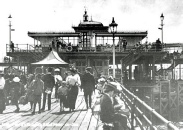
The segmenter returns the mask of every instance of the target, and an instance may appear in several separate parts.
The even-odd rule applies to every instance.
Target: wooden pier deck
[[[40,114],[37,113],[34,115],[31,114],[31,110],[29,112],[30,106],[29,104],[24,105],[20,105],[20,112],[18,113],[13,112],[16,108],[16,107],[12,105],[6,106],[6,110],[1,114],[0,115],[0,130],[61,130],[59,129],[66,130],[97,130],[102,129],[101,121],[99,119],[98,115],[92,115],[92,110],[90,109],[87,110],[85,105],[84,96],[81,94],[79,94],[77,99],[76,108],[74,112],[69,112],[68,109],[65,109],[65,112],[59,113],[60,107],[58,102],[57,101],[56,103],[54,98],[52,98],[52,104],[51,110],[48,111],[46,106],[45,111]],[[93,96],[93,100],[94,99],[92,104],[94,104],[95,100],[95,96]],[[38,108],[38,104],[36,110],[36,112]]]

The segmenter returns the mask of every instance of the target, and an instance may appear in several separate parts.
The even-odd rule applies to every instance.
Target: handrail
[[[145,125],[149,127],[150,127],[154,130],[157,130],[157,126],[154,124],[154,120],[152,118],[155,118],[164,124],[167,128],[167,130],[178,130],[178,128],[170,121],[169,121],[162,116],[157,112],[149,106],[143,101],[136,96],[122,85],[121,84],[122,89],[121,96],[122,100],[124,100],[126,106],[127,106],[131,113],[131,126],[133,129],[134,125],[134,121],[136,121],[136,122],[141,129],[144,129],[144,127]],[[143,112],[143,110],[147,110],[149,112]],[[144,126],[144,120],[146,123]],[[151,118],[149,118],[149,114],[150,116]]]
[[[128,52],[131,53],[129,52],[134,52],[135,54],[143,52],[155,52],[157,51],[166,52],[164,51],[172,53],[175,51],[177,51],[177,49],[174,49],[177,47],[166,47],[166,46],[161,49],[162,50],[157,50],[156,47],[156,45],[153,49],[152,47],[147,49],[146,50],[145,45],[142,45],[137,48],[133,46],[127,46],[125,51],[120,50],[120,52]],[[15,44],[15,49],[14,47],[15,52],[27,52],[35,50],[35,48],[33,44]],[[97,45],[96,48],[98,53],[99,52],[105,51],[107,52],[111,52],[112,47],[107,48],[107,46],[101,46]],[[6,47],[6,52],[12,52],[12,51],[9,44],[7,44]],[[117,46],[115,46],[117,50],[115,51],[118,52],[119,52],[118,49],[119,51],[119,47]],[[83,50],[81,51],[85,51],[83,47]],[[99,48],[101,49],[97,49],[97,47]],[[88,49],[86,50],[87,52],[88,50]],[[181,50],[178,51],[181,52]]]

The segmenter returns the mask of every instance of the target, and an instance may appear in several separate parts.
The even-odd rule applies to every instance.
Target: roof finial
[[[88,17],[85,5],[84,7],[85,8],[85,12],[83,16],[83,22],[87,22],[88,21]]]
[[[92,14],[91,17],[91,23],[93,21],[92,18]]]

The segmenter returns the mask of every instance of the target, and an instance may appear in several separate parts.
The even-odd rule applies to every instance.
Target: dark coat
[[[84,92],[90,92],[94,91],[95,87],[95,80],[93,75],[89,73],[85,73],[82,78],[82,87],[84,90]]]
[[[4,93],[2,88],[0,91],[0,112],[3,112],[1,111],[5,110],[5,98]]]
[[[10,89],[11,93],[10,91],[11,95],[10,93],[11,97],[12,103],[15,104],[17,103],[21,95],[21,91],[22,85],[20,82],[16,82],[12,81],[11,84],[11,91]]]
[[[50,88],[52,90],[55,84],[55,81],[54,76],[51,75],[51,74],[47,74],[43,76],[42,80],[44,83],[44,91],[48,88]]]
[[[109,123],[113,123],[114,119],[114,113],[115,115],[114,108],[112,102],[110,98],[107,94],[104,93],[102,97],[100,102],[101,110],[100,117],[102,122]]]

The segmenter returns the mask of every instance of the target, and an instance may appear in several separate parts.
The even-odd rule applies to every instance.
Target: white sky
[[[27,36],[27,31],[72,31],[72,25],[77,25],[83,20],[84,6],[86,6],[89,16],[95,21],[102,22],[104,26],[108,26],[111,22],[113,16],[118,24],[118,31],[129,30],[148,30],[148,42],[155,42],[159,37],[161,40],[161,30],[157,29],[159,28],[161,23],[160,18],[161,13],[163,13],[165,17],[164,22],[164,43],[176,43],[180,42],[183,43],[183,39],[181,35],[183,35],[183,0],[0,0],[0,28],[1,44],[0,51],[2,56],[5,51],[5,45],[9,43],[9,21],[8,17],[11,13],[12,17],[12,28],[16,30],[12,32],[12,41],[16,44],[33,44],[33,39]]]

